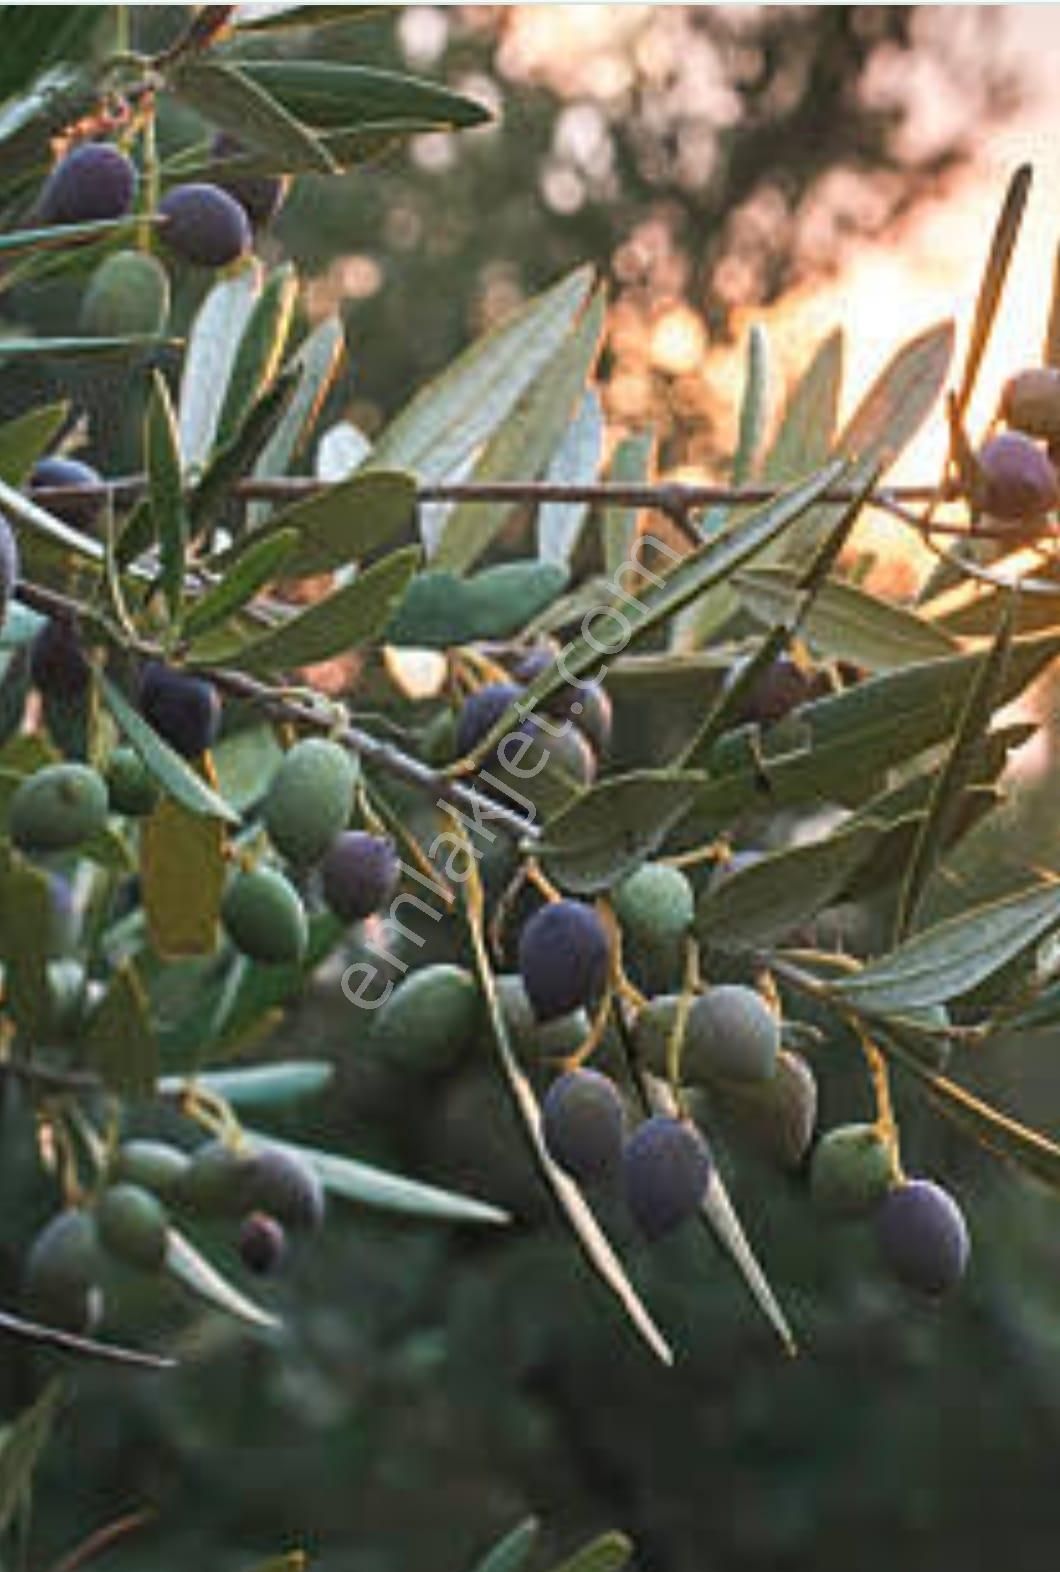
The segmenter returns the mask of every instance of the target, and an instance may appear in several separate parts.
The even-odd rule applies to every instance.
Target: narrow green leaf
[[[12,1336],[33,1345],[52,1348],[69,1356],[94,1360],[113,1365],[155,1371],[173,1369],[178,1362],[173,1358],[132,1349],[115,1344],[106,1343],[31,1321],[6,1311],[0,1311],[0,1333]]]
[[[0,1535],[7,1533],[30,1494],[37,1465],[50,1438],[63,1392],[63,1382],[53,1378],[45,1387],[32,1406],[22,1411],[4,1430],[0,1438]]]
[[[1010,179],[992,238],[976,303],[963,372],[954,406],[956,418],[960,421],[967,410],[1001,301],[1004,287],[1029,195],[1033,171],[1028,163],[1017,168]]]
[[[249,408],[234,435],[222,446],[215,447],[188,499],[189,522],[194,535],[216,518],[267,442],[282,423],[297,390],[298,380],[297,372],[289,370],[280,372],[274,381]]]
[[[482,104],[429,82],[378,69],[322,61],[291,58],[287,60],[246,60],[241,67],[243,75],[280,102],[289,113],[314,129],[347,128],[361,124],[396,119],[416,119],[435,126],[468,127],[487,123],[492,116]]]
[[[142,909],[154,951],[162,958],[212,955],[217,948],[221,902],[227,871],[224,825],[220,818],[196,812],[172,796],[164,796],[139,828],[138,846]]]
[[[238,4],[232,21],[239,32],[267,33],[293,28],[318,27],[355,22],[373,15],[378,9],[376,5],[339,5],[287,3],[283,0],[263,0],[263,3]]]
[[[339,168],[315,135],[295,114],[290,113],[265,84],[240,67],[199,55],[181,60],[169,73],[168,86],[215,126],[237,137],[239,141],[268,158],[279,172],[311,172],[330,175]]]
[[[158,1046],[151,1023],[148,999],[135,969],[129,960],[120,962],[111,978],[105,994],[88,1021],[84,1037],[86,1059],[112,1091],[129,1098],[149,1097],[154,1093],[158,1069]]]
[[[880,1022],[875,1036],[883,1050],[919,1081],[939,1112],[979,1144],[1054,1190],[1060,1190],[1060,1145],[1039,1131],[1032,1129],[992,1106],[928,1066],[886,1029],[885,1023]]]
[[[230,662],[237,667],[261,670],[285,670],[312,664],[364,646],[382,634],[393,609],[416,570],[421,555],[418,546],[390,553],[373,567],[278,628],[241,649]]]
[[[1060,923],[1060,883],[1037,884],[1002,900],[975,907],[970,911],[925,930],[835,985],[833,991],[845,1004],[878,1014],[900,1013],[928,1005],[944,1003],[967,993],[997,972]]]
[[[602,459],[604,432],[604,419],[599,397],[593,389],[587,389],[576,413],[545,471],[544,479],[552,485],[581,485],[594,483]],[[568,568],[589,510],[588,502],[551,502],[540,505],[537,511],[537,551],[539,560]]]
[[[69,407],[65,401],[38,406],[0,425],[0,479],[12,486],[22,485],[26,480],[34,464],[55,440],[66,421]]]
[[[118,688],[104,676],[101,680],[101,690],[106,704],[119,728],[139,754],[145,766],[166,792],[194,814],[216,817],[228,823],[239,824],[239,816],[150,726],[132,707]]]
[[[1001,689],[1012,644],[1012,606],[1007,608],[993,644],[969,688],[965,705],[944,764],[937,776],[903,879],[895,921],[895,938],[901,938],[909,931],[927,884],[940,859],[948,837],[962,805],[994,713],[999,704]]]
[[[718,538],[680,559],[668,574],[651,574],[651,582],[640,598],[622,597],[622,619],[628,629],[623,648],[664,623],[696,599],[727,578],[785,532],[820,496],[846,474],[846,465],[837,460],[806,481],[789,489]],[[596,638],[590,629],[585,636],[567,645],[555,664],[532,683],[519,703],[524,715],[575,678],[592,671],[606,672],[601,666],[601,649],[609,652],[615,637],[613,621],[608,619],[606,641]],[[516,717],[514,705],[477,749],[482,757],[511,729]]]
[[[944,741],[955,730],[968,690],[985,656],[980,652],[923,663],[884,674],[800,708],[795,739],[789,734],[774,742],[751,725],[724,734],[714,746],[708,763],[711,779],[692,810],[697,832],[702,837],[713,827],[725,827],[735,815],[755,806],[776,811],[816,799],[855,805],[881,789],[884,771]],[[1060,653],[1060,635],[1048,634],[1015,641],[1002,690],[1003,702],[1013,699]]]
[[[833,450],[838,404],[843,374],[844,341],[841,329],[836,329],[822,341],[805,371],[788,395],[776,434],[762,465],[763,478],[772,482],[787,483],[801,474],[822,464]]]
[[[758,1262],[724,1182],[715,1167],[712,1171],[707,1191],[701,1206],[700,1215],[729,1259],[766,1320],[772,1327],[786,1351],[793,1356],[797,1351],[797,1344],[790,1326],[765,1273]],[[644,1075],[652,1110],[675,1117],[680,1112],[671,1087],[659,1077]]]
[[[506,1212],[486,1202],[440,1189],[333,1153],[277,1139],[259,1132],[247,1131],[251,1137],[288,1150],[303,1158],[315,1171],[326,1189],[334,1195],[370,1207],[419,1217],[431,1220],[497,1225],[511,1221]]]
[[[285,1106],[320,1092],[332,1082],[335,1072],[334,1064],[323,1060],[297,1060],[234,1068],[229,1070],[204,1071],[189,1079],[178,1076],[161,1077],[157,1089],[160,1097],[176,1097],[197,1087],[223,1099],[236,1109]]]
[[[887,468],[896,460],[921,427],[941,393],[952,357],[955,330],[951,322],[943,322],[911,339],[897,351],[868,390],[837,439],[834,452]],[[783,547],[775,555],[778,560],[799,563],[829,527],[835,516],[835,505],[827,505],[807,516],[783,543]]]
[[[734,486],[744,485],[754,474],[767,420],[769,401],[769,345],[765,329],[755,322],[749,328],[747,354],[747,366],[740,412],[737,444],[732,463],[732,481]]]
[[[583,1546],[575,1554],[553,1568],[550,1572],[617,1572],[626,1565],[633,1553],[633,1542],[621,1532],[613,1531],[601,1535]]]
[[[297,531],[288,529],[272,533],[260,540],[253,540],[248,548],[211,589],[189,609],[184,621],[184,634],[189,639],[197,637],[243,608],[262,589],[280,575],[288,559],[292,556],[300,541]]]
[[[540,1523],[536,1517],[530,1516],[523,1520],[501,1538],[474,1566],[473,1572],[521,1572],[539,1535]]]
[[[164,1268],[169,1275],[192,1294],[212,1307],[249,1325],[261,1329],[278,1329],[282,1324],[277,1317],[266,1311],[228,1281],[198,1250],[187,1237],[171,1225],[167,1232],[167,1246]]]
[[[213,440],[215,449],[231,442],[254,406],[275,378],[286,350],[299,286],[294,264],[286,263],[273,270],[266,280],[246,322],[232,365]]]
[[[387,643],[409,647],[443,648],[483,639],[501,639],[519,634],[536,615],[552,604],[568,583],[566,570],[556,564],[527,560],[500,564],[465,579],[444,571],[426,571],[414,577],[384,634]]]
[[[542,294],[533,298],[504,322],[470,346],[437,377],[426,385],[381,433],[370,462],[373,468],[407,468],[423,480],[440,480],[455,470],[494,433],[564,340],[588,302],[593,286],[593,272],[581,267]]]
[[[535,853],[543,862],[549,874],[563,889],[580,894],[601,891],[611,887],[659,849],[668,833],[693,803],[706,778],[701,773],[645,770],[609,778],[581,794],[572,805],[544,825],[542,839],[535,845]]]
[[[580,320],[488,442],[468,479],[477,485],[494,481],[528,481],[536,479],[555,451],[566,430],[598,352],[604,324],[605,301],[602,289],[596,291]],[[513,504],[467,502],[457,505],[447,519],[431,565],[438,569],[464,573],[482,556],[512,514]]]
[[[802,623],[802,634],[818,653],[827,658],[847,660],[876,672],[959,652],[959,642],[944,629],[913,612],[869,594],[842,580],[830,579],[819,590]],[[798,574],[793,568],[776,565],[750,567],[733,576],[733,584],[746,610],[760,622],[769,626],[789,622],[801,599]]]
[[[342,360],[345,338],[341,319],[336,314],[321,321],[303,341],[289,363],[289,369],[297,373],[298,380],[295,391],[272,435],[261,451],[253,467],[253,478],[270,479],[286,475],[314,424]],[[248,524],[251,531],[258,529],[276,511],[272,503],[254,502],[248,510]]]
[[[168,605],[171,621],[179,626],[183,600],[188,532],[188,523],[183,494],[182,466],[176,418],[165,379],[157,370],[153,377],[153,389],[147,412],[146,447],[151,506],[160,553],[160,583]]]
[[[61,336],[41,338],[0,337],[0,360],[69,359],[94,359],[139,357],[149,351],[181,348],[181,341],[173,338],[140,334],[136,335],[87,337]]]
[[[776,851],[704,888],[697,904],[696,931],[701,943],[726,951],[773,944],[833,902],[874,850],[881,836],[881,827],[864,822],[851,829],[843,829],[824,839]]]
[[[96,220],[72,224],[48,226],[44,228],[9,232],[0,236],[0,255],[6,262],[41,251],[57,250],[95,240],[115,241],[134,234],[142,221],[139,216],[115,219]]]
[[[493,1044],[503,1078],[537,1166],[592,1271],[617,1300],[640,1337],[665,1366],[673,1363],[673,1352],[629,1280],[619,1260],[576,1184],[552,1161],[544,1141],[538,1104],[531,1086],[512,1049],[485,940],[478,904],[482,892],[473,868],[468,917],[476,968],[491,1019]]]
[[[212,286],[192,321],[184,357],[178,405],[181,450],[188,470],[194,472],[205,464],[213,447],[218,420],[241,339],[261,288],[262,272],[260,263],[252,259],[232,277],[226,277]]]
[[[286,577],[299,578],[334,571],[380,550],[414,524],[416,504],[416,488],[414,478],[404,471],[375,469],[360,472],[276,513],[265,528],[254,533],[255,543],[283,531],[297,530],[300,546],[286,565]],[[217,565],[226,570],[252,545],[249,537],[219,559]]]

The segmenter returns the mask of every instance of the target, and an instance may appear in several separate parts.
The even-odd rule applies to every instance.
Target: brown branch
[[[517,837],[534,840],[540,834],[538,827],[519,812],[480,789],[440,773],[393,744],[349,723],[336,728],[332,715],[322,713],[310,704],[292,697],[286,690],[264,684],[244,673],[222,666],[196,666],[196,673],[212,681],[221,692],[249,703],[272,720],[290,723],[336,737],[369,764],[439,801],[443,800],[485,822],[498,824]],[[87,621],[116,638],[105,620],[69,597],[41,585],[22,581],[17,585],[17,599],[43,614]],[[131,646],[138,655],[156,658],[160,652],[153,646],[145,643]]]
[[[75,1572],[119,1541],[153,1521],[156,1515],[155,1508],[144,1508],[126,1514],[95,1531],[53,1565],[49,1572]]]

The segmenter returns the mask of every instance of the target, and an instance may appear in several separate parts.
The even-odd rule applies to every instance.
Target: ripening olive
[[[12,840],[23,851],[40,853],[70,849],[90,839],[105,827],[107,815],[107,792],[102,778],[90,767],[73,762],[45,766],[21,782],[11,799],[9,807],[9,827]]]
[[[100,142],[85,142],[66,154],[55,166],[42,189],[38,209],[41,220],[48,225],[71,224],[120,218],[130,211],[138,182],[135,166],[116,146]]]
[[[429,1071],[451,1069],[476,1039],[482,1016],[482,1001],[476,981],[467,969],[446,962],[423,967],[407,975],[376,1013],[369,1032],[372,1048],[398,1064]]]
[[[965,1272],[970,1252],[968,1230],[962,1211],[951,1195],[941,1187],[928,1180],[914,1178],[890,1190],[877,1211],[875,1218],[877,1237],[884,1261],[900,1282],[914,1291],[930,1297],[939,1297],[955,1287]]]
[[[207,680],[157,661],[149,661],[144,668],[140,682],[139,706],[143,716],[160,736],[181,756],[188,759],[196,759],[211,746],[217,736],[221,719],[221,702],[216,687]]]
[[[814,1151],[810,1167],[811,1196],[814,1203],[826,1215],[839,1219],[855,1218],[869,1214],[882,1201],[895,1181],[895,1163],[892,1149],[876,1126],[869,1124],[849,1124],[834,1128],[823,1135]]]
[[[607,1179],[617,1173],[621,1165],[626,1127],[625,1109],[617,1088],[608,1076],[589,1068],[578,1068],[560,1075],[550,1086],[541,1106],[542,1135],[548,1152],[555,1162],[581,1184],[588,1185]]]
[[[1060,496],[1056,472],[1045,450],[1030,438],[1017,431],[1006,431],[991,437],[980,450],[978,456],[982,489],[981,501],[985,512],[998,521],[1019,524],[1038,519],[1057,506]]]
[[[281,1223],[264,1212],[256,1210],[244,1218],[240,1226],[238,1238],[238,1251],[243,1264],[251,1271],[258,1275],[269,1275],[282,1265],[287,1249],[286,1233]]]
[[[122,250],[104,259],[92,275],[81,303],[80,323],[86,332],[96,337],[153,336],[161,333],[165,326],[170,307],[170,289],[168,275],[160,262],[148,253],[135,250]]]
[[[140,757],[132,747],[121,745],[114,749],[107,760],[105,774],[111,811],[127,817],[144,817],[153,812],[160,798],[159,789]]]
[[[259,867],[237,873],[229,883],[222,900],[221,917],[226,932],[236,948],[252,959],[267,964],[295,964],[303,959],[308,943],[308,925],[306,911],[298,892],[285,876],[273,868]]]
[[[540,1021],[549,1021],[578,1008],[595,1004],[606,989],[610,959],[610,939],[600,916],[592,906],[576,900],[564,899],[545,905],[530,918],[522,929],[519,944],[519,969],[534,1012]]]
[[[250,225],[245,211],[236,199],[217,185],[203,182],[180,185],[169,190],[158,205],[158,215],[164,221],[160,230],[163,243],[180,259],[191,264],[212,268],[226,267],[250,251],[252,239]]]
[[[638,1126],[624,1148],[623,1171],[627,1204],[640,1231],[652,1241],[675,1229],[698,1211],[706,1194],[712,1171],[712,1162],[708,1147],[696,1127],[687,1120],[658,1113]]]
[[[305,867],[319,861],[350,820],[357,769],[354,757],[339,743],[319,737],[298,741],[283,757],[272,779],[262,808],[263,821],[276,850],[296,867]]]
[[[96,1218],[101,1242],[110,1253],[129,1264],[146,1271],[157,1271],[164,1262],[167,1245],[167,1219],[164,1209],[154,1194],[137,1184],[122,1182],[111,1186],[104,1191],[96,1207]]]
[[[682,1059],[682,1078],[690,1082],[718,1080],[728,1080],[742,1083],[767,1081],[773,1074],[780,1046],[780,1024],[761,996],[753,989],[737,984],[723,984],[711,988],[694,1000],[688,1015]]]

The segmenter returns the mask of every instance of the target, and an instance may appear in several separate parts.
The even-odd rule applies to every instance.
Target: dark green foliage
[[[1060,496],[1056,472],[1045,450],[1030,438],[1017,431],[1006,431],[991,437],[979,451],[978,458],[982,479],[982,506],[985,512],[997,520],[1018,524],[1039,518],[1057,506]]]
[[[298,868],[318,862],[348,823],[352,807],[357,765],[348,750],[335,742],[317,737],[299,741],[286,753],[271,782],[262,810],[263,822],[277,851]]]
[[[105,774],[111,811],[130,817],[142,817],[151,813],[159,800],[159,790],[136,751],[126,744],[113,749],[107,761]]]
[[[19,555],[15,535],[8,521],[0,513],[0,625],[2,625],[8,604],[19,576]]]
[[[614,1176],[621,1166],[626,1120],[623,1102],[613,1081],[607,1076],[590,1068],[578,1068],[565,1073],[552,1082],[541,1105],[543,1139],[553,1160],[582,1185],[591,1185]]]
[[[296,1154],[276,1146],[266,1146],[252,1151],[248,1176],[250,1193],[255,1209],[266,1213],[291,1230],[312,1230],[320,1227],[324,1220],[325,1198],[321,1182],[311,1167]]]
[[[94,272],[83,297],[81,308],[81,325],[86,332],[103,337],[120,337],[126,335],[157,335],[164,329],[169,314],[170,290],[168,275],[160,262],[147,252],[126,250],[114,253],[105,259]]]
[[[736,984],[723,984],[709,989],[693,1002],[687,1019],[682,1060],[682,1077],[690,1081],[717,1080],[745,1083],[765,1082],[773,1075],[780,1046],[780,1023],[755,989]]]
[[[839,1219],[854,1218],[866,1215],[878,1206],[896,1181],[895,1160],[890,1147],[876,1126],[865,1124],[850,1124],[833,1128],[823,1135],[814,1150],[810,1168],[811,1195],[814,1203],[825,1215]]]
[[[166,1202],[170,1202],[180,1195],[187,1180],[190,1164],[188,1156],[172,1144],[156,1139],[137,1139],[124,1142],[118,1149],[112,1167],[112,1178],[149,1190]]]
[[[145,1271],[156,1271],[163,1265],[167,1244],[167,1221],[165,1212],[155,1195],[138,1184],[124,1182],[106,1188],[97,1204],[96,1215],[100,1241],[109,1252],[128,1264]]]
[[[226,932],[235,946],[250,958],[268,964],[289,964],[299,962],[304,955],[308,941],[308,927],[305,909],[296,889],[278,870],[265,867],[235,874],[225,891],[221,913]]]
[[[245,1217],[240,1226],[237,1245],[240,1258],[246,1268],[257,1275],[270,1275],[282,1266],[287,1252],[286,1234],[282,1224],[262,1211],[256,1211]]]
[[[75,847],[90,839],[105,826],[107,814],[107,793],[103,780],[95,770],[81,764],[64,763],[45,767],[22,782],[12,798],[9,810],[9,825],[12,841],[23,850],[30,852],[58,851]]]
[[[569,899],[547,904],[531,917],[521,932],[519,943],[519,969],[533,1010],[540,1021],[550,1021],[583,1006],[591,1006],[601,998],[607,983],[611,947],[604,924],[593,906]]]
[[[52,488],[95,489],[96,495],[65,498],[58,496],[41,499],[43,505],[56,517],[77,528],[90,530],[100,517],[105,503],[105,494],[100,473],[91,465],[80,460],[59,456],[48,456],[34,463],[30,479],[31,493]]]
[[[215,175],[215,183],[237,201],[243,208],[251,225],[255,228],[262,228],[274,219],[285,201],[290,184],[289,178],[281,175],[259,175],[232,170]],[[238,139],[226,133],[219,133],[213,141],[212,152],[219,157],[230,157],[245,151]]]
[[[338,836],[329,847],[321,866],[322,891],[329,909],[345,923],[360,921],[383,908],[394,893],[400,876],[400,864],[392,842],[382,837],[359,831],[349,831]]]
[[[171,747],[184,758],[195,759],[210,747],[217,736],[221,719],[221,700],[216,688],[208,681],[155,660],[145,664],[141,678],[139,704],[142,715]]]
[[[949,1193],[933,1182],[914,1178],[891,1190],[876,1213],[876,1232],[883,1259],[890,1270],[901,1283],[915,1292],[932,1298],[942,1296],[953,1289],[964,1275],[970,1252],[968,1231],[961,1209]]]
[[[90,668],[85,656],[77,628],[70,619],[55,617],[48,620],[34,638],[30,656],[30,675],[34,684],[42,694],[59,699],[76,699],[84,694],[89,684]]]
[[[72,1208],[55,1215],[32,1242],[25,1263],[22,1300],[26,1313],[47,1324],[78,1333],[90,1332],[101,1316],[102,1302],[96,1283],[99,1266],[97,1230],[93,1216],[88,1211]]]
[[[238,201],[218,186],[205,183],[193,183],[172,188],[162,199],[158,211],[164,222],[161,233],[164,244],[182,261],[208,268],[226,267],[247,253],[251,245],[251,232],[246,213]]]
[[[38,206],[41,219],[47,224],[67,224],[120,218],[130,210],[136,192],[137,172],[131,160],[116,147],[108,143],[90,142],[75,148],[61,159],[49,176],[41,194]]]
[[[672,1231],[695,1215],[704,1199],[712,1170],[710,1153],[700,1133],[689,1121],[658,1113],[639,1125],[626,1144],[623,1162],[624,1187],[628,1206],[641,1233],[652,1242]]]

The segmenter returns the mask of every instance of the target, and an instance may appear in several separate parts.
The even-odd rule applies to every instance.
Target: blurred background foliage
[[[38,1479],[33,1561],[41,1566],[109,1516],[150,1503],[157,1518],[106,1557],[115,1572],[238,1571],[285,1545],[304,1544],[318,1572],[456,1572],[528,1510],[542,1515],[551,1552],[612,1524],[635,1537],[641,1572],[835,1572],[1004,1564],[1016,1572],[1041,1572],[1060,1530],[1054,1459],[1060,1428],[1056,1215],[1048,1199],[960,1140],[912,1097],[901,1102],[909,1168],[951,1180],[967,1204],[976,1248],[969,1283],[942,1312],[913,1307],[880,1277],[862,1229],[821,1226],[800,1188],[742,1158],[727,1167],[740,1208],[801,1338],[801,1358],[787,1361],[706,1237],[693,1231],[633,1263],[682,1355],[673,1374],[660,1372],[589,1279],[538,1186],[492,1071],[483,1061],[444,1079],[399,1075],[358,1058],[352,1009],[326,974],[275,1037],[275,1050],[334,1057],[339,1089],[299,1112],[299,1134],[510,1205],[519,1222],[497,1233],[408,1225],[342,1208],[274,1293],[290,1329],[280,1342],[262,1342],[136,1283],[123,1296],[128,1329],[159,1328],[188,1357],[179,1374],[159,1378],[78,1370],[67,1415]],[[701,374],[704,346],[725,339],[737,312],[843,260],[849,235],[880,232],[957,171],[987,127],[1011,111],[1020,86],[990,46],[995,13],[927,7],[384,7],[326,35],[330,56],[417,69],[495,103],[497,126],[456,138],[424,138],[383,164],[336,181],[301,180],[268,247],[293,256],[306,276],[306,319],[342,306],[351,360],[332,407],[370,432],[470,338],[578,260],[595,261],[615,295],[603,375],[612,435],[651,424],[671,466],[714,457],[717,389]],[[1035,865],[1060,866],[1050,771],[969,844],[943,905]],[[968,1079],[1014,1110],[1055,1128],[1060,1081],[1052,1032],[993,1050]],[[112,469],[130,461],[129,392],[95,370],[75,389],[90,417],[89,448]],[[861,1065],[827,1039],[816,1051],[830,1122],[869,1112]],[[82,287],[76,277],[8,296],[4,313],[53,332],[68,326]],[[0,1370],[4,1412],[16,1411],[36,1392],[48,1362],[5,1344]],[[37,1215],[0,1216],[0,1277],[9,1302],[24,1241],[48,1211],[42,1194]],[[134,32],[145,48],[174,34],[178,8],[131,7]],[[0,1147],[3,1193],[25,1193],[30,1155],[6,1136]],[[40,370],[5,377],[5,408],[39,397]],[[174,119],[163,130],[176,143],[195,129]],[[925,92],[950,113],[924,117]],[[300,48],[298,35],[254,49]]]

